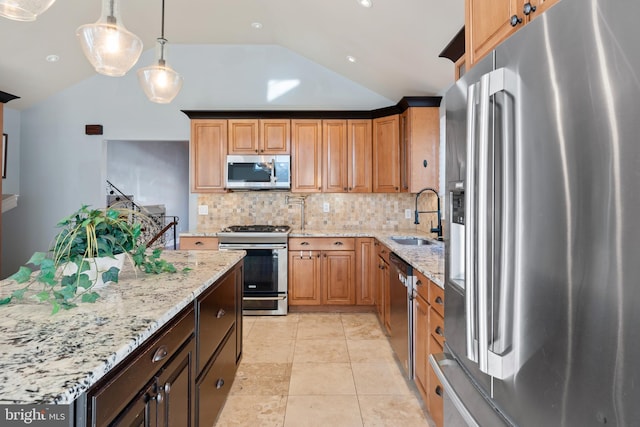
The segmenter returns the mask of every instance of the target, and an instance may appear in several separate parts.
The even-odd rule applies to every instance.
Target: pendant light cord
[[[160,44],[160,56],[159,63],[160,67],[165,65],[164,54],[164,46],[167,41],[164,37],[164,32],[165,10],[165,0],[162,0],[161,24],[161,36],[159,40],[158,40]]]

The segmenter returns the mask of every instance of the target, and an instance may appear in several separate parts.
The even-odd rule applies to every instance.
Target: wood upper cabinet
[[[362,120],[347,120],[347,146],[348,178],[347,183],[349,192],[360,193],[370,193],[372,190],[372,121],[367,119]]]
[[[348,167],[347,120],[322,120],[322,149],[323,153],[322,162],[322,188],[323,192],[348,192]]]
[[[439,127],[440,115],[438,107],[410,107],[402,113],[400,118],[401,164],[401,183],[403,192],[416,193],[426,187],[431,187],[438,191],[439,185],[439,152],[440,132]]]
[[[228,119],[229,146],[228,149],[229,154],[288,154],[290,151],[290,119]]]
[[[379,118],[373,120],[373,193],[389,193],[400,192],[400,152],[399,129],[399,114]]]
[[[322,191],[322,120],[291,120],[292,170],[292,192],[303,192],[310,193]]]
[[[559,0],[466,0],[465,32],[466,58],[466,68],[470,69],[477,62],[500,43],[524,25],[557,2]]]
[[[193,119],[191,123],[190,158],[191,172],[191,192],[218,192],[225,191],[225,181],[224,176],[227,151],[227,120]]]

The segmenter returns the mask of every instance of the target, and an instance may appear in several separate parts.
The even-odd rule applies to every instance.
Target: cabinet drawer
[[[196,426],[213,426],[231,388],[236,373],[235,340],[235,334],[230,334],[224,345],[212,364],[208,367],[201,379],[198,382],[196,386]]]
[[[180,244],[179,246],[180,250],[218,250],[218,237],[206,237],[186,236],[184,237],[180,237]]]
[[[119,364],[123,369],[114,368],[114,375],[105,381],[95,385],[93,391],[88,392],[89,404],[91,408],[92,425],[97,426],[106,425],[121,412],[124,408],[145,385],[154,374],[160,370],[192,335],[195,327],[195,315],[191,305],[182,316],[178,315],[175,323],[163,331],[159,331],[159,337],[151,339],[149,343],[140,348],[140,353],[136,353]]]
[[[431,307],[429,311],[429,320],[430,330],[431,336],[437,340],[441,347],[444,345],[445,338],[444,325],[444,321],[443,317],[438,314],[438,312]]]
[[[236,299],[235,292],[235,270],[220,280],[219,285],[199,298],[197,302],[199,316],[197,325],[198,345],[196,363],[197,367],[196,371],[199,373],[209,360],[235,322],[235,303]]]
[[[429,289],[431,281],[428,279],[420,272],[414,269],[414,273],[416,277],[416,288],[417,292],[425,301],[429,302]]]
[[[429,292],[429,296],[428,301],[432,308],[440,314],[440,316],[444,317],[444,290],[432,281],[428,280],[429,285],[428,288]]]
[[[389,248],[380,242],[376,240],[377,245],[377,252],[378,256],[384,259],[387,264],[389,264],[389,258],[390,252]]]
[[[301,250],[303,251],[316,250],[342,250],[351,251],[355,250],[355,238],[344,238],[337,237],[333,238],[289,238],[289,251]]]

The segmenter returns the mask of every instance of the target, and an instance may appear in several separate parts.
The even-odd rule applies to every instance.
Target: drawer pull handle
[[[162,393],[159,393],[156,397],[156,401],[158,402],[162,402],[163,400],[163,398]]]
[[[171,389],[171,386],[169,382],[167,382],[164,386],[164,390],[166,394],[169,394]]]
[[[195,245],[200,246],[204,244],[205,243],[201,241],[197,241],[196,240]]]
[[[216,318],[220,319],[221,318],[226,314],[225,310],[221,308],[222,309],[219,309],[216,315]]]
[[[436,385],[435,391],[436,395],[440,396],[441,397],[443,396],[443,392],[442,387],[438,385],[437,387]]]
[[[164,359],[168,354],[168,350],[166,345],[163,345],[156,350],[152,358],[152,362],[155,363],[160,361]]]
[[[301,246],[306,246],[310,245],[310,243],[306,241],[302,242],[301,241]]]
[[[421,280],[417,280],[416,285],[417,286],[421,286],[422,284]]]
[[[339,241],[335,242],[334,241],[334,245],[341,246],[343,245],[343,242]]]
[[[217,380],[215,385],[217,390],[223,387],[224,385],[224,380],[221,378]]]
[[[435,333],[439,335],[440,336],[444,337],[443,331],[441,327],[439,326],[437,326],[435,330]]]
[[[441,297],[439,295],[437,298],[436,296],[435,302],[440,305],[443,305],[443,301]]]

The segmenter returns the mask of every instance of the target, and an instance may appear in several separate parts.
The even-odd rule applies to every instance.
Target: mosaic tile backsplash
[[[209,215],[198,216],[198,231],[216,231],[227,226],[237,224],[288,224],[295,230],[301,229],[301,206],[292,202],[301,196],[305,197],[305,229],[362,229],[403,230],[414,229],[415,194],[304,194],[285,192],[267,191],[263,192],[236,192],[220,194],[199,194],[198,205],[208,205]],[[435,210],[437,202],[435,194],[424,193],[419,197],[418,210]],[[432,223],[436,226],[436,214],[420,214],[420,223],[417,228],[428,233]],[[405,219],[405,209],[411,209],[411,219]],[[329,212],[323,212],[323,207],[326,202],[329,206]],[[287,204],[287,195],[291,203]]]

